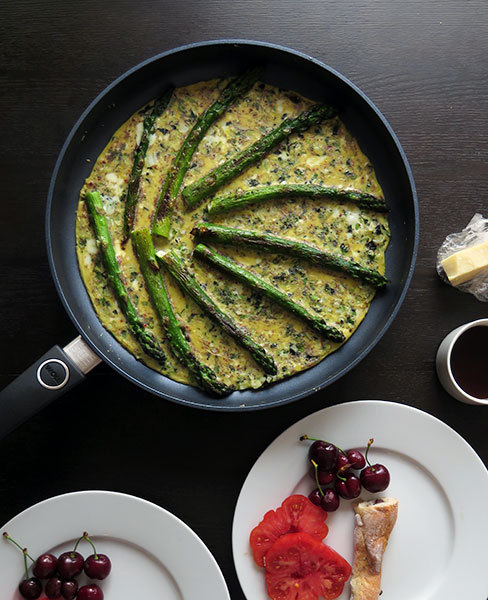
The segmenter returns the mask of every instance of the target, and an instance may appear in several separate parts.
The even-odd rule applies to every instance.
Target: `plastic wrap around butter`
[[[437,257],[437,272],[442,279],[464,292],[471,293],[479,300],[484,302],[488,301],[488,219],[477,213],[461,232],[448,235],[439,249]]]

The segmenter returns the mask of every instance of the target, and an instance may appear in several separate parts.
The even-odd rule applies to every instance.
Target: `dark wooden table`
[[[437,380],[433,363],[437,347],[444,335],[459,324],[487,315],[488,306],[442,283],[435,273],[436,251],[448,233],[461,230],[477,210],[488,214],[488,70],[488,5],[485,0],[429,2],[422,0],[363,0],[342,2],[271,0],[182,0],[175,2],[152,0],[65,0],[3,0],[0,4],[0,156],[2,223],[0,242],[0,388],[4,386],[54,343],[67,344],[76,333],[58,298],[47,264],[44,233],[44,212],[49,180],[58,154],[71,127],[89,102],[112,80],[137,63],[167,49],[196,41],[231,37],[263,40],[290,46],[326,62],[357,84],[386,116],[401,141],[412,167],[419,197],[421,228],[419,253],[412,284],[397,318],[374,350],[343,379],[307,399],[271,410],[239,414],[202,412],[167,402],[139,390],[106,366],[100,365],[85,382],[0,441],[0,523],[36,502],[64,492],[88,489],[109,489],[134,494],[161,505],[185,521],[203,539],[222,568],[233,600],[243,599],[232,561],[231,529],[234,506],[246,474],[269,443],[293,422],[328,405],[359,399],[385,399],[414,406],[432,414],[457,430],[488,463],[487,409],[461,404],[446,394]]]

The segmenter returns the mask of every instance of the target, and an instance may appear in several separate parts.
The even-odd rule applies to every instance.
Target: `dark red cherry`
[[[358,470],[365,468],[366,463],[365,459],[362,453],[355,449],[351,449],[346,452],[346,454],[349,462],[352,468]]]
[[[371,438],[368,442],[365,457],[368,466],[361,471],[360,477],[361,483],[366,490],[374,493],[384,491],[388,486],[390,482],[390,475],[387,469],[384,465],[378,464],[371,465],[370,461],[368,459],[368,453],[375,439]]]
[[[349,469],[351,465],[350,464],[347,455],[342,452],[338,453],[337,461],[336,470],[338,473],[345,474]]]
[[[74,551],[69,551],[61,554],[58,559],[57,564],[58,573],[62,579],[66,580],[71,579],[77,576],[82,572],[84,564],[83,556],[79,553]]]
[[[104,595],[102,589],[98,585],[94,584],[89,584],[83,586],[79,588],[78,593],[78,597],[77,595],[78,600],[103,600]]]
[[[333,512],[337,510],[340,504],[340,500],[338,495],[335,490],[329,488],[329,489],[324,490],[324,495],[321,501],[321,506],[325,511],[329,512]]]
[[[42,586],[40,580],[35,577],[31,577],[23,580],[19,585],[19,591],[22,597],[30,600],[34,600],[38,598],[41,594],[42,590]]]
[[[316,440],[309,449],[309,458],[317,464],[319,469],[324,470],[332,470],[336,468],[338,453],[337,448],[333,444],[320,440]]]
[[[315,506],[320,506],[322,501],[322,495],[317,487],[309,494],[308,498]]]
[[[317,469],[317,476],[320,486],[326,486],[332,482],[334,478],[334,471]],[[309,472],[310,477],[316,482],[315,468],[312,466]]]
[[[58,577],[51,577],[46,583],[45,590],[46,596],[50,599],[57,599],[61,597],[61,592],[63,581]]]
[[[350,499],[358,497],[360,493],[361,489],[361,485],[360,481],[357,476],[351,473],[347,473],[344,479],[336,479],[335,488],[338,494],[342,497],[346,499]]]
[[[6,532],[3,532],[3,537],[14,544],[18,548],[22,551],[25,571],[25,579],[20,582],[18,589],[23,598],[30,599],[37,599],[40,595],[42,591],[42,586],[40,580],[34,576],[29,578],[28,571],[28,565],[27,561],[28,557],[32,562],[35,562],[33,558],[28,554],[27,548],[24,548]]]
[[[75,579],[71,579],[67,581],[63,581],[61,588],[61,593],[62,597],[66,600],[72,600],[76,597],[78,590],[78,583]]]
[[[374,493],[384,491],[388,486],[390,482],[390,476],[389,472],[385,466],[380,464],[374,464],[363,469],[360,474],[360,481],[363,487],[367,490]]]
[[[93,579],[102,580],[106,578],[109,574],[111,569],[111,562],[107,555],[101,554],[93,554],[88,556],[84,564],[84,571],[89,577]]]
[[[40,579],[46,579],[51,577],[55,575],[57,568],[57,558],[52,554],[48,553],[44,553],[38,557],[33,568],[33,574]]]
[[[84,532],[81,539],[85,539],[93,547],[93,554],[87,557],[84,564],[85,573],[91,578],[99,580],[103,580],[109,575],[111,568],[111,562],[107,555],[97,553],[94,542],[90,538],[87,532]]]

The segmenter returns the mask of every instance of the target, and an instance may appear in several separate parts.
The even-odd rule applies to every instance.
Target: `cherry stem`
[[[336,474],[336,477],[342,481],[346,481],[346,477],[341,476],[343,471],[344,472],[346,471],[352,466],[348,463],[346,463],[346,464],[339,468]]]
[[[22,551],[23,551],[24,559],[25,574],[25,578],[26,580],[29,579],[28,568],[27,561],[27,557],[29,556],[27,550],[27,548],[23,548]]]
[[[90,543],[92,547],[94,552],[94,556],[95,560],[98,560],[98,556],[96,550],[96,548],[93,542],[89,537],[87,532],[84,532],[83,536],[85,540],[89,542]]]
[[[71,553],[71,558],[74,558],[75,553],[77,550],[78,546],[83,539],[85,539],[85,534],[83,534],[76,542],[73,550]]]
[[[320,441],[335,446],[340,452],[346,456],[347,456],[346,452],[339,447],[335,444],[333,444],[329,441],[316,438],[309,437],[307,434],[303,434],[305,435],[300,436],[299,440],[302,441],[310,440],[311,441]]]
[[[365,454],[365,459],[368,465],[372,471],[375,471],[374,467],[373,467],[368,459],[368,453],[370,448],[374,441],[374,438],[370,438],[368,442]]]
[[[3,535],[6,539],[10,541],[20,549],[34,564],[35,560],[27,553],[27,549],[23,547],[19,544],[11,537],[9,535],[7,532],[4,532]]]
[[[322,497],[326,496],[325,495],[319,482],[318,475],[318,464],[313,460],[311,461],[314,467],[315,475],[315,479],[319,492]]]

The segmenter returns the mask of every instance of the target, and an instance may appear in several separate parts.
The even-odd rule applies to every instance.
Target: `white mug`
[[[454,377],[451,366],[451,356],[454,345],[462,334],[467,330],[473,327],[480,326],[484,326],[488,327],[488,317],[467,323],[455,329],[448,334],[441,343],[438,349],[436,357],[436,368],[439,379],[444,388],[450,395],[458,400],[469,404],[484,405],[488,406],[488,398],[479,398],[471,395],[461,388]],[[488,378],[488,366],[487,364],[486,375]]]

